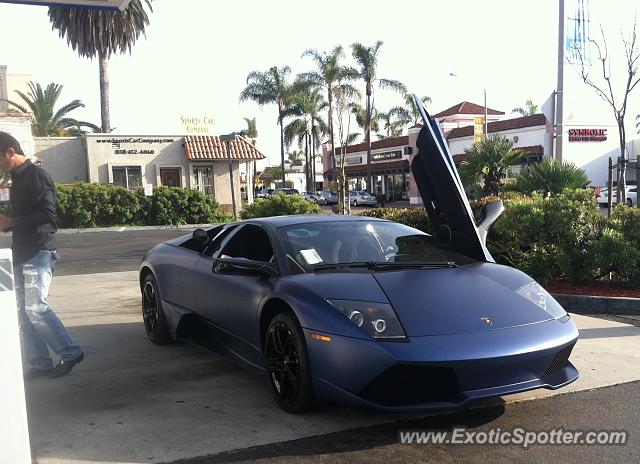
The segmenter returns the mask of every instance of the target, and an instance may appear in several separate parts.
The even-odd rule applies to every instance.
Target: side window
[[[219,234],[223,227],[224,226],[219,226],[206,231],[209,237],[209,241],[205,243],[190,238],[181,244],[180,246],[194,251],[201,254],[208,245],[211,238]]]
[[[246,225],[233,236],[223,249],[220,256],[225,256],[235,258],[243,258],[256,261],[269,262],[274,258],[274,252],[267,234],[261,227],[253,225]]]
[[[232,225],[223,230],[216,235],[210,235],[210,238],[213,237],[213,239],[205,251],[204,254],[208,256],[212,256],[219,250],[221,245],[224,240],[231,232],[237,228],[237,225]]]

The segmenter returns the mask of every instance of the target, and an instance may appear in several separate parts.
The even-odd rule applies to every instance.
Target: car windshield
[[[418,230],[398,223],[383,221],[355,221],[333,221],[299,224],[278,228],[279,235],[284,247],[289,268],[292,273],[314,272],[319,265],[358,263],[404,263],[408,265],[450,262],[460,265],[474,262],[469,258],[453,251],[438,239]]]

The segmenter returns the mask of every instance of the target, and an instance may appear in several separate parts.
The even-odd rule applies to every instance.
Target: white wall
[[[539,145],[543,146],[545,155],[551,155],[551,138],[547,131],[546,126],[536,126],[532,127],[516,129],[512,130],[496,132],[491,132],[490,135],[500,135],[514,141],[514,137],[518,137],[518,141],[514,143],[515,148]],[[465,137],[457,138],[448,140],[449,148],[452,155],[456,155],[463,154],[465,149],[473,144],[473,135]]]
[[[22,114],[2,113],[0,115],[0,130],[8,133],[17,139],[21,146],[26,156],[32,157],[34,153],[34,143],[31,130],[31,120],[29,115]]]
[[[80,181],[84,182],[88,182],[87,158],[83,138],[69,137],[34,137],[35,158],[41,161],[41,166],[46,170],[56,183],[69,184]]]

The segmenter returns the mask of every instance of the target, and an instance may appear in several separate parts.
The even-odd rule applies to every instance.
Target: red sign
[[[568,133],[569,137],[569,142],[599,142],[607,140],[607,129],[569,129]]]

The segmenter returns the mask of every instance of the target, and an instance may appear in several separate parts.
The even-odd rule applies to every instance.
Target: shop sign
[[[152,155],[156,154],[156,150],[152,148],[139,148],[138,145],[151,145],[171,143],[175,142],[175,138],[160,138],[138,137],[107,137],[103,138],[96,138],[95,141],[98,144],[110,144],[115,155]],[[129,145],[136,145],[136,147],[132,147]]]
[[[579,128],[574,129],[569,129],[568,134],[569,138],[569,142],[601,142],[607,140],[607,129],[599,129]]]
[[[484,117],[480,116],[478,117],[474,117],[474,143],[476,143],[481,142],[484,138]]]
[[[181,126],[184,132],[188,135],[213,135],[214,119],[210,116],[202,116],[198,117],[192,116],[181,116],[180,119]]]
[[[347,165],[355,165],[362,164],[362,158],[361,156],[359,157],[354,157],[346,158],[345,163]]]
[[[378,161],[394,159],[398,159],[402,157],[402,150],[397,150],[395,151],[379,153],[372,154],[372,160],[374,161]]]

